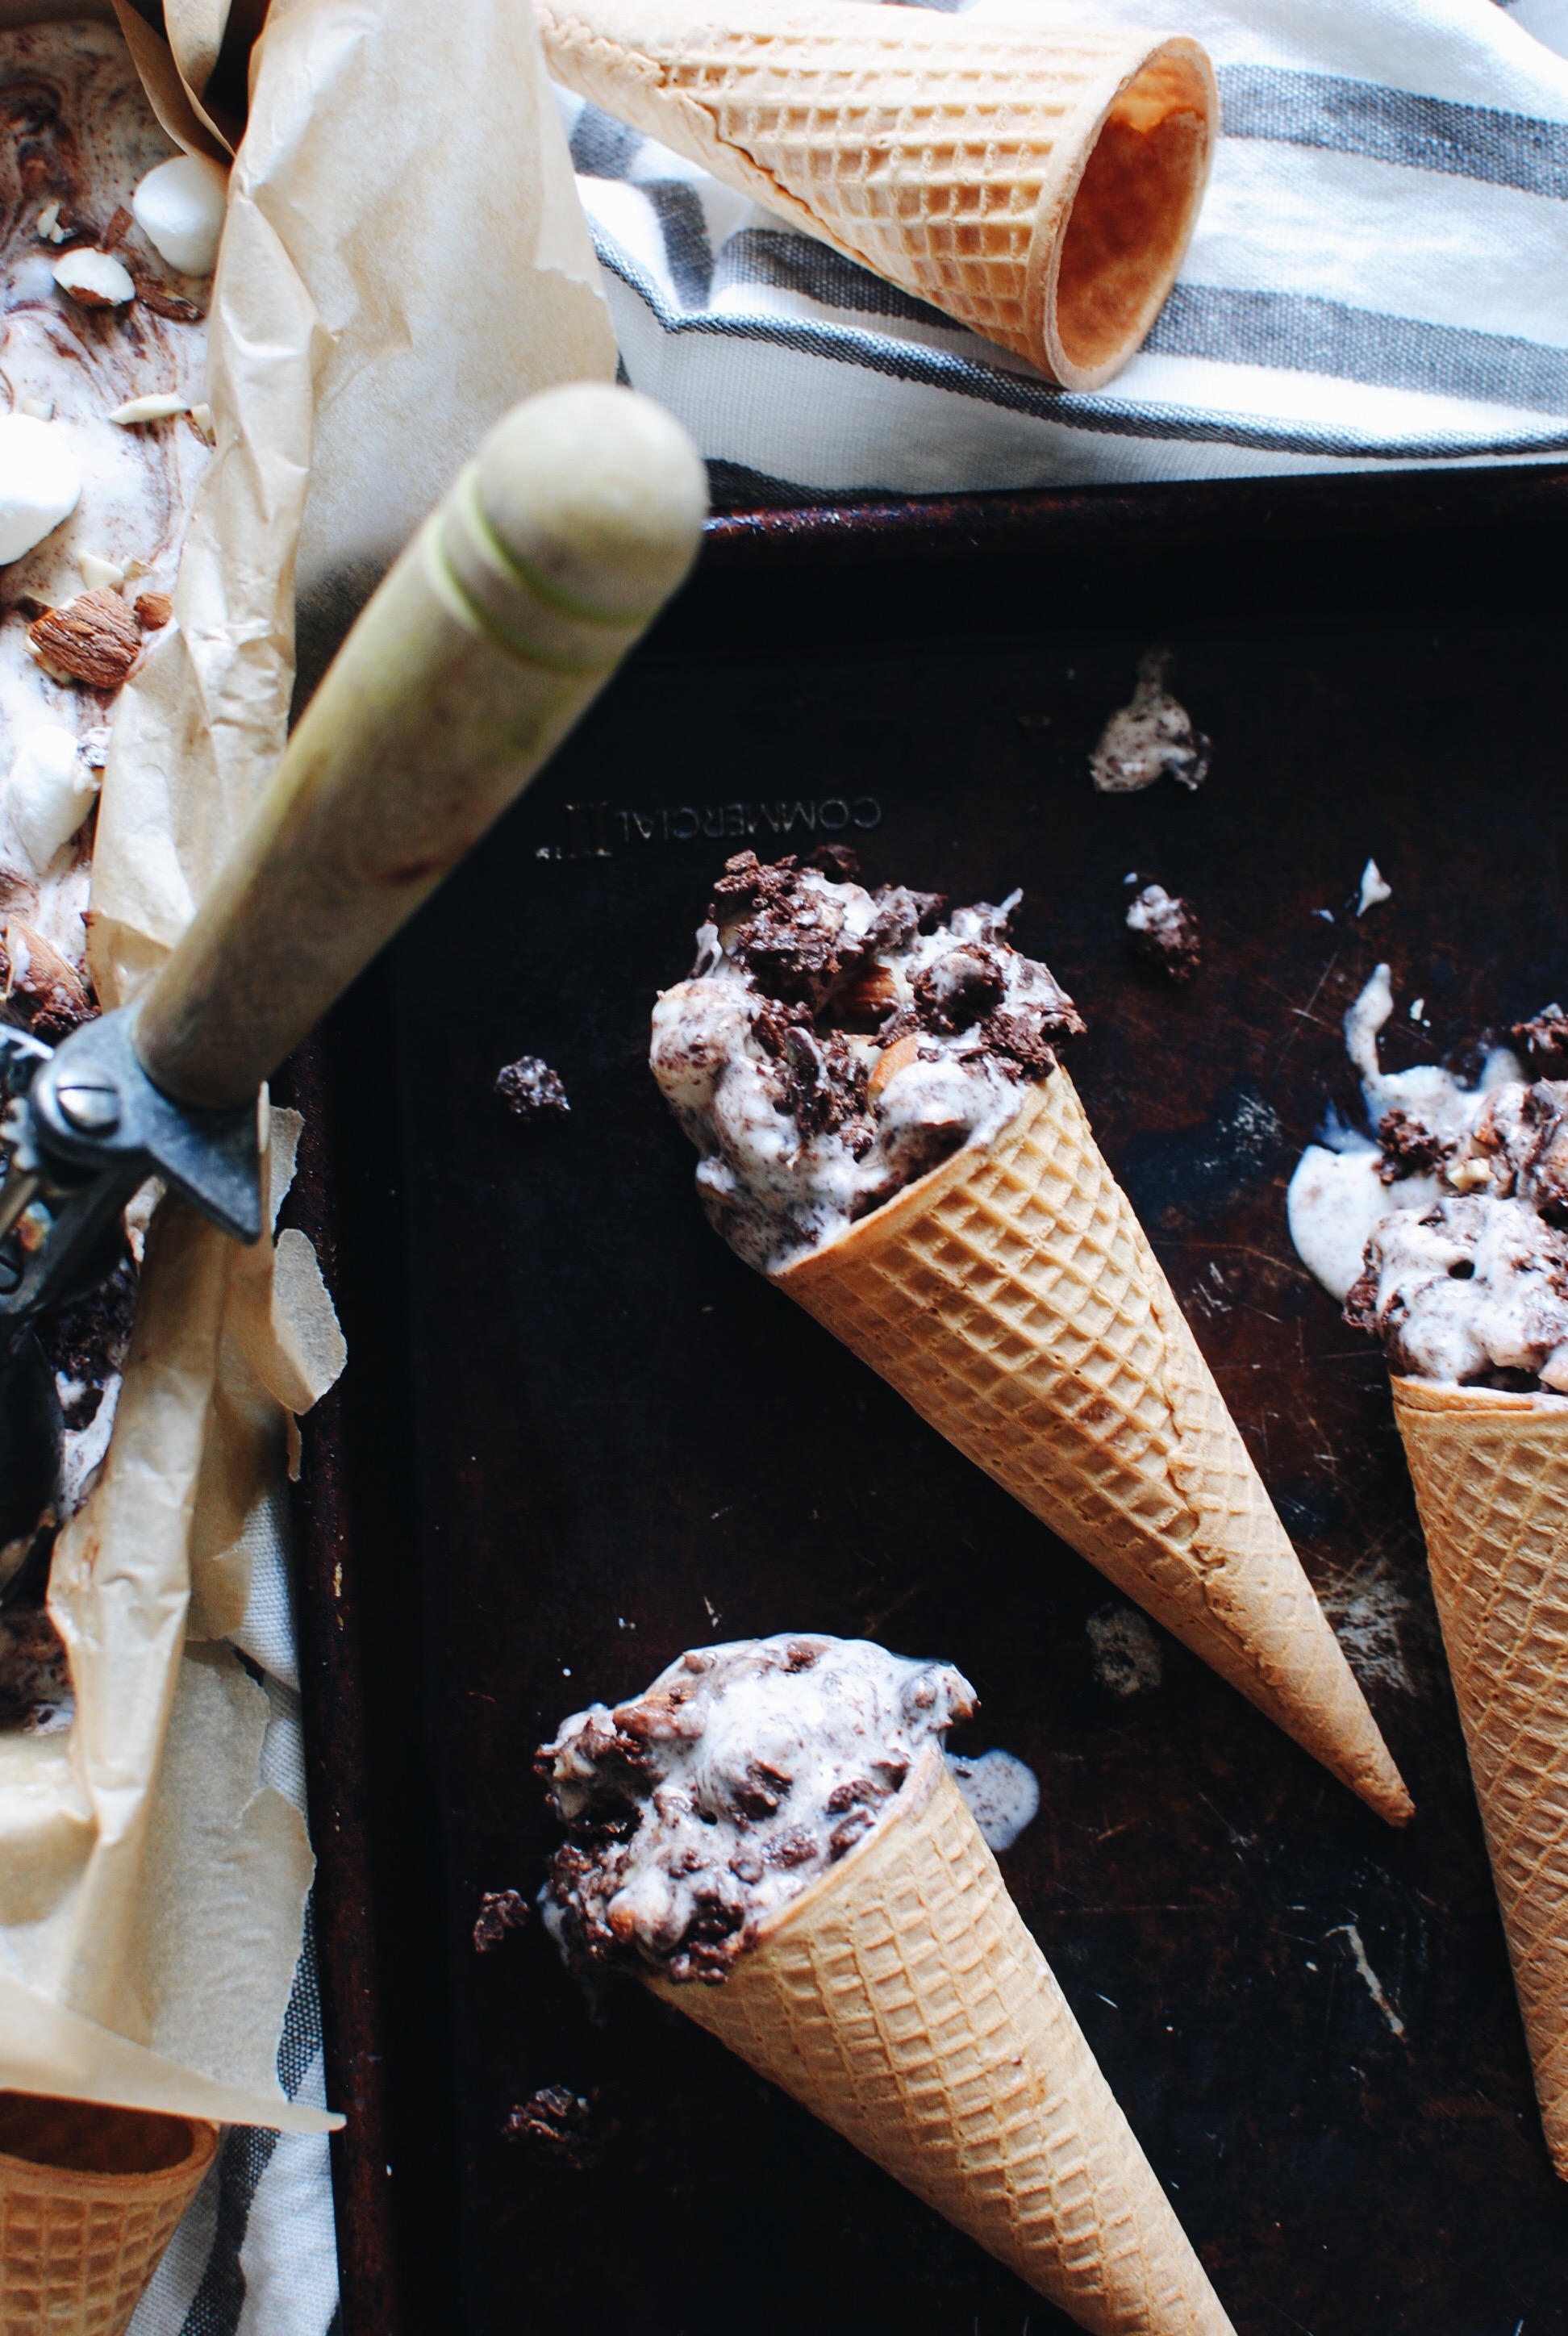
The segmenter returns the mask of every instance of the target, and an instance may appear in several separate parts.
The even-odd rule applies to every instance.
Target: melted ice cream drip
[[[686,1653],[644,1692],[612,1709],[598,1703],[570,1718],[538,1757],[570,1841],[554,1857],[544,1895],[546,1919],[569,1961],[659,1969],[672,1981],[721,1981],[768,1915],[777,1913],[873,1829],[902,1785],[920,1747],[974,1709],[974,1692],[953,1668],[898,1658],[872,1643],[803,1635],[737,1642]]]
[[[1026,1082],[1039,1082],[1057,1067],[1053,1042],[1084,1026],[1047,968],[1010,948],[1004,936],[1019,898],[954,910],[944,921],[940,898],[887,886],[875,892],[789,860],[764,868],[750,852],[732,860],[719,883],[691,978],[661,995],[653,1017],[651,1066],[666,1097],[698,1152],[697,1191],[714,1225],[748,1263],[770,1271],[831,1240],[961,1146],[989,1143],[1018,1110]]]
[[[1347,1042],[1378,1142],[1338,1124],[1305,1152],[1290,1183],[1288,1205],[1291,1238],[1304,1262],[1345,1305],[1348,1320],[1379,1336],[1394,1370],[1441,1382],[1530,1387],[1568,1394],[1568,1082],[1529,1078],[1519,1056],[1507,1046],[1492,1049],[1474,1086],[1436,1065],[1388,1075],[1381,1068],[1378,1041],[1394,1004],[1388,966],[1379,966],[1346,1016]],[[1548,1017],[1544,1015],[1514,1035],[1534,1056]]]

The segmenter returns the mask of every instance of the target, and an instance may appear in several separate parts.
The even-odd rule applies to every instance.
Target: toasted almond
[[[173,605],[171,597],[165,593],[154,591],[140,594],[134,601],[134,613],[139,623],[147,630],[157,630],[166,627],[172,618]]]
[[[80,681],[97,689],[116,690],[125,680],[141,648],[141,632],[134,617],[115,590],[101,587],[78,595],[39,616],[28,629],[28,647],[35,660],[55,677]]]
[[[892,1077],[918,1057],[919,1036],[911,1033],[899,1039],[881,1052],[871,1075],[868,1085],[868,1097],[874,1101]]]

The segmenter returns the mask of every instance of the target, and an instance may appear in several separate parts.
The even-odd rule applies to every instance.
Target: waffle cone
[[[933,12],[859,5],[853,0],[733,0],[716,18],[697,0],[537,0],[546,56],[553,77],[817,238],[1074,389],[1098,386],[1124,364],[1147,334],[1176,274],[1201,203],[1219,106],[1211,63],[1194,41],[1154,32],[974,24]]]
[[[1427,1544],[1430,1573],[1521,2005],[1544,2130],[1556,2172],[1568,2180],[1568,1406],[1535,1405],[1528,1397],[1395,1377],[1394,1398]]]
[[[1360,1690],[1135,1215],[1099,1152],[1070,1076],[1060,1068],[1037,1087],[990,1145],[962,1151],[833,1241],[784,1268],[773,1279],[895,1387],[930,1424],[1391,1822],[1407,1820],[1412,1806]]]
[[[654,1982],[655,1989],[1097,2336],[1231,2336],[1231,2324],[1029,1932],[937,1747],[927,1746],[891,1810],[862,1843],[774,1919],[719,1986]]]
[[[15,2094],[0,2096],[0,2336],[121,2336],[216,2152],[219,2128],[193,2119]]]

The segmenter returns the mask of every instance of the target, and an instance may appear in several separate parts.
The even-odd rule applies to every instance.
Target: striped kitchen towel
[[[1104,391],[1081,394],[1048,386],[1027,367],[575,96],[559,92],[628,375],[681,417],[709,460],[720,504],[1446,463],[1512,463],[1568,457],[1568,0],[976,0],[977,18],[1171,26],[1200,37],[1218,65],[1223,126],[1212,184],[1185,267],[1144,348]]]

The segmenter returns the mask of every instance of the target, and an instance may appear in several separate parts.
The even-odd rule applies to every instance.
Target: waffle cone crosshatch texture
[[[690,2016],[1097,2336],[1231,2336],[1231,2323],[1114,2097],[940,1755],[934,1747],[922,1755],[898,1800],[870,1837],[765,1927],[721,1987],[657,1985],[657,1992]]]
[[[960,1153],[833,1241],[777,1272],[776,1282],[889,1381],[929,1422],[1393,1823],[1410,1817],[1410,1797],[1140,1223],[1098,1150],[1070,1075],[1060,1068],[1036,1089],[989,1146]]]
[[[1437,1603],[1527,2035],[1543,2124],[1556,2171],[1568,2180],[1568,1405],[1545,1408],[1492,1390],[1443,1387],[1394,1377],[1394,1406],[1413,1480]]]
[[[1213,67],[1198,43],[1176,34],[979,24],[909,7],[888,9],[841,0],[771,9],[752,0],[719,17],[687,0],[538,0],[550,70],[569,87],[1071,389],[1095,388],[1109,379],[1144,338],[1175,277],[1203,195],[1219,112]]]
[[[219,2128],[202,2121],[15,2094],[0,2094],[0,2336],[122,2336],[217,2151]]]

